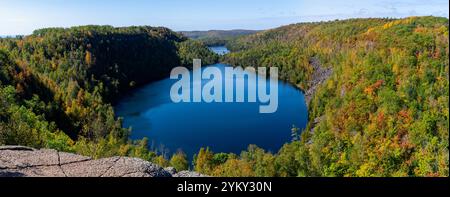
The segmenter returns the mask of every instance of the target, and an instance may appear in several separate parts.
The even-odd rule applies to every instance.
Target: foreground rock
[[[84,156],[47,149],[43,149],[39,150],[27,147],[17,146],[0,146],[0,177],[198,177],[203,175],[193,172],[185,171],[178,173],[171,167],[169,172],[155,164],[137,158],[121,157],[114,157],[95,160]]]
[[[183,171],[179,172],[173,175],[173,177],[206,177],[206,176],[196,172],[188,171]]]

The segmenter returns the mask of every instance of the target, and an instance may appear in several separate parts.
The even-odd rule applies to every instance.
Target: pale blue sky
[[[92,24],[120,26],[141,25],[164,26],[177,30],[241,29],[266,29],[297,22],[304,22],[351,18],[358,17],[402,17],[414,15],[431,15],[449,17],[449,0],[443,0],[217,0],[94,0],[0,0],[0,35],[30,34],[35,29],[46,27],[65,27]]]

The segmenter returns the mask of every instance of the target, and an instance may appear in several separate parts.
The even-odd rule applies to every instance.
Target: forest
[[[195,40],[199,41],[208,46],[221,46],[226,45],[229,41],[234,40],[240,37],[256,33],[261,31],[253,30],[211,30],[207,31],[184,31],[178,32],[185,36],[194,40]]]
[[[322,67],[331,68],[334,74],[319,87],[308,106],[309,122],[305,130],[292,129],[292,142],[285,144],[278,152],[272,153],[251,145],[239,155],[213,152],[214,147],[201,149],[195,159],[195,171],[218,176],[324,176],[364,177],[449,176],[449,170],[449,48],[448,19],[436,17],[411,17],[402,19],[353,19],[338,21],[294,24],[242,37],[228,42],[227,46],[232,52],[224,57],[223,61],[234,66],[277,66],[280,71],[280,77],[306,91],[313,72],[313,59],[318,59]]]
[[[168,76],[171,68],[180,65],[189,66],[193,58],[201,58],[204,64],[211,64],[218,61],[219,57],[208,50],[205,42],[189,39],[166,28],[141,27],[116,28],[108,26],[85,26],[65,29],[61,28],[41,29],[28,36],[0,39],[0,144],[15,144],[73,152],[97,158],[118,155],[143,158],[163,166],[173,166],[178,170],[189,169],[212,176],[278,176],[282,177],[327,176],[362,177],[445,176],[449,176],[449,105],[449,49],[448,18],[430,17],[354,19],[294,24],[243,36],[234,37],[223,42],[232,52],[219,59],[233,66],[257,66],[279,67],[280,77],[306,91],[314,73],[313,60],[318,60],[321,66],[332,69],[333,73],[319,88],[308,105],[309,121],[306,129],[292,128],[292,141],[286,143],[278,152],[269,152],[251,144],[239,154],[214,152],[214,147],[201,148],[190,164],[184,153],[178,152],[168,159],[148,147],[148,139],[133,141],[129,139],[130,129],[122,127],[121,118],[116,118],[112,106],[119,96],[136,87]]]
[[[120,96],[135,88],[153,81],[168,77],[172,68],[178,66],[191,66],[193,58],[201,58],[205,64],[213,64],[219,58],[201,43],[187,38],[166,28],[139,27],[116,28],[109,26],[82,26],[70,28],[52,28],[36,30],[32,35],[0,39],[0,144],[31,146],[37,148],[48,148],[77,153],[95,158],[114,156],[125,156],[138,157],[164,165],[169,162],[154,150],[148,150],[148,139],[134,141],[129,140],[130,129],[122,127],[121,118],[116,118],[112,105]],[[184,154],[175,154],[172,164],[177,167],[179,158],[185,159]]]

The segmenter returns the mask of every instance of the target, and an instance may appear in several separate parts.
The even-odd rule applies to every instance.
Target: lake
[[[224,55],[230,52],[225,46],[210,46],[212,47],[208,47],[217,54],[222,55]]]
[[[125,128],[132,127],[132,139],[139,139],[146,137],[150,140],[151,148],[162,150],[170,155],[180,149],[187,154],[189,159],[203,147],[210,147],[213,152],[239,153],[247,148],[249,144],[254,144],[269,151],[276,152],[285,143],[291,141],[291,130],[294,125],[301,129],[305,128],[308,119],[307,108],[303,94],[300,90],[289,84],[281,81],[278,82],[278,109],[275,113],[267,114],[259,113],[260,102],[252,103],[248,102],[240,103],[173,103],[170,97],[170,89],[177,81],[169,78],[155,82],[139,88],[124,97],[115,107],[116,115],[124,118],[123,124]],[[226,48],[222,47],[210,48],[220,54],[228,53]],[[227,65],[221,64],[210,65],[216,67],[223,72]],[[201,80],[193,82],[205,84],[208,80]],[[246,83],[245,87],[235,87],[238,88],[248,88]]]

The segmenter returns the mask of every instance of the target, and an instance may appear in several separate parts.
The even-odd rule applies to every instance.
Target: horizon
[[[114,27],[143,26],[166,27],[178,32],[184,31],[235,30],[265,30],[296,23],[316,22],[351,19],[356,18],[403,18],[413,16],[432,16],[449,18],[449,2],[444,0],[433,0],[429,2],[422,2],[418,0],[396,0],[381,2],[372,0],[364,2],[360,2],[356,0],[346,0],[338,2],[323,0],[318,0],[314,2],[291,0],[282,0],[276,4],[270,3],[270,0],[251,0],[243,2],[232,0],[225,2],[209,2],[205,0],[198,0],[191,2],[178,0],[164,1],[150,0],[152,1],[135,0],[127,2],[101,0],[93,2],[85,0],[74,1],[46,0],[38,2],[27,0],[16,1],[4,0],[0,9],[0,36],[2,37],[32,34],[34,30],[45,28],[59,27],[68,28],[76,26],[97,25],[109,25]]]
[[[4,38],[20,36],[27,36],[33,34],[34,30],[53,28],[65,28],[65,29],[77,27],[90,26],[110,26],[114,28],[120,28],[145,26],[156,27],[163,27],[168,28],[173,31],[176,32],[198,32],[219,31],[237,31],[241,30],[246,31],[264,31],[290,25],[297,24],[305,23],[326,22],[332,22],[337,20],[339,21],[355,19],[361,19],[380,18],[401,19],[405,18],[414,17],[424,17],[428,16],[435,17],[443,17],[449,19],[449,17],[441,16],[428,15],[424,15],[416,16],[413,15],[409,16],[395,18],[393,17],[360,17],[337,19],[323,20],[319,21],[299,22],[295,22],[287,24],[283,24],[279,26],[274,27],[265,29],[244,29],[240,28],[226,29],[213,29],[199,30],[193,29],[195,30],[173,30],[172,28],[164,26],[140,25],[119,26],[115,26],[107,24],[98,25],[94,24],[77,25],[73,26],[64,27],[58,26],[52,26],[35,29],[30,33],[28,34],[3,35],[0,34],[0,38]]]

